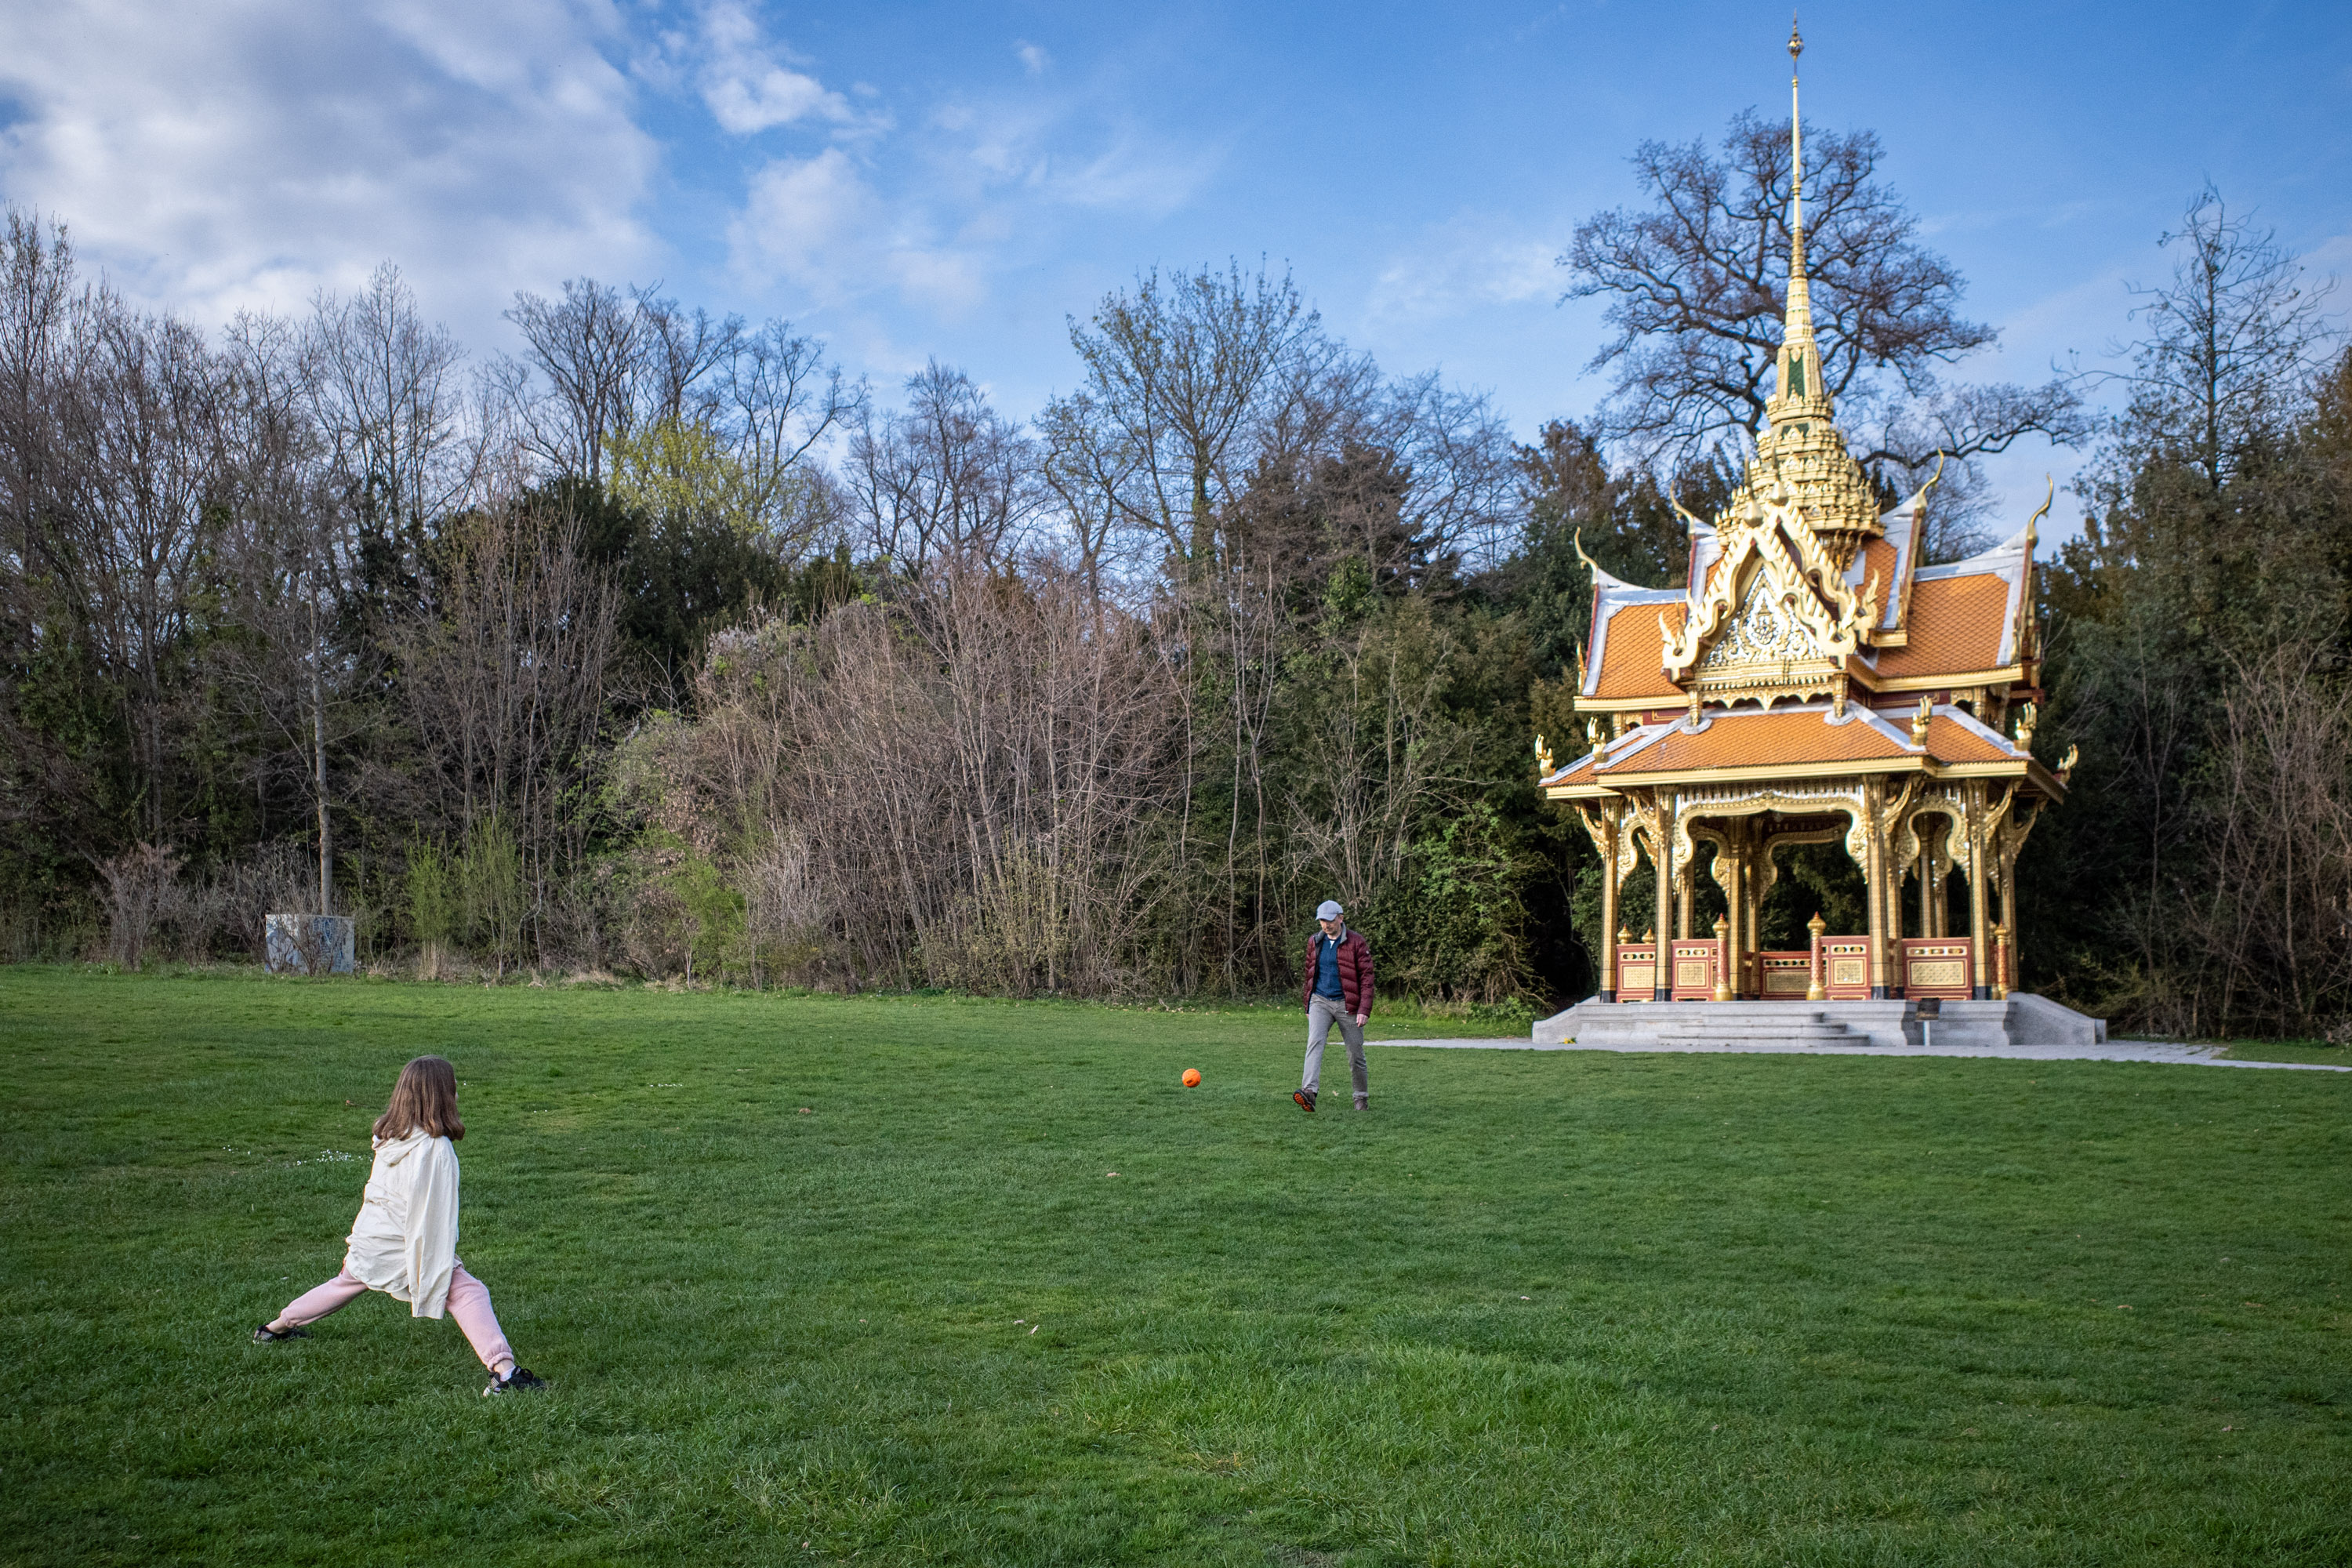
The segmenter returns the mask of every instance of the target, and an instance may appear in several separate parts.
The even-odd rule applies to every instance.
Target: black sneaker
[[[254,1329],[252,1339],[257,1343],[271,1343],[288,1340],[310,1337],[306,1330],[299,1327],[290,1327],[281,1330],[274,1330],[265,1323]]]
[[[1369,1110],[1369,1095],[1357,1095],[1354,1100],[1354,1109],[1360,1111]]]
[[[1317,1097],[1314,1091],[1302,1089],[1294,1092],[1293,1099],[1305,1111],[1311,1113],[1315,1111],[1317,1107]]]
[[[543,1390],[548,1386],[545,1382],[526,1369],[516,1366],[502,1377],[495,1375],[483,1392],[485,1396],[501,1395],[520,1392]]]

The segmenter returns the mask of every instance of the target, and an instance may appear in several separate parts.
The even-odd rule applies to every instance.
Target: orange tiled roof
[[[1681,632],[1688,609],[1685,602],[1658,605],[1635,602],[1619,605],[1608,616],[1601,643],[1601,667],[1591,696],[1601,700],[1654,697],[1678,701],[1683,694],[1664,674],[1664,647],[1657,617],[1662,614],[1676,636]]]
[[[1598,777],[1760,766],[1798,767],[1874,761],[1895,761],[1922,756],[1945,764],[2019,760],[2018,754],[1946,708],[1932,714],[1924,749],[1909,743],[1909,715],[1851,709],[1848,721],[1833,723],[1825,706],[1788,710],[1715,712],[1706,727],[1694,733],[1673,724],[1645,745],[1631,745],[1598,771]],[[1594,773],[1572,764],[1569,769],[1590,780]]]
[[[1882,537],[1865,542],[1863,552],[1863,568],[1857,586],[1865,586],[1875,576],[1883,625],[1885,611],[1900,590],[1901,584],[1895,581],[1895,574],[1900,564],[1900,554],[1895,545]]]
[[[2011,585],[2002,574],[1987,574],[1916,581],[1906,623],[1909,635],[1906,647],[1882,650],[1874,664],[1880,678],[1905,678],[1970,672],[2000,668]]]
[[[1931,718],[1926,749],[1937,761],[1945,763],[2021,760],[2016,752],[1987,737],[1962,721],[1940,710]]]
[[[1785,764],[1808,764],[1900,758],[1916,753],[1871,722],[1857,709],[1844,723],[1830,724],[1826,708],[1780,712],[1717,712],[1706,728],[1695,733],[1675,727],[1659,740],[1602,767],[1601,775]]]

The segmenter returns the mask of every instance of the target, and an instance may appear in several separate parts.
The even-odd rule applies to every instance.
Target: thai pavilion
[[[1905,1002],[1868,1010],[1881,1037],[1907,1026],[1916,1044],[1919,999],[1955,1026],[1968,1014],[2018,1037],[2015,1011],[1966,1005],[2007,1000],[2014,974],[2016,859],[2042,811],[2064,800],[2066,774],[2032,755],[2042,653],[2033,588],[2035,528],[2048,508],[1993,550],[1951,564],[1921,564],[1924,518],[1934,480],[1886,512],[1837,427],[1816,344],[1805,267],[1801,141],[1791,137],[1796,174],[1785,326],[1767,423],[1730,502],[1711,522],[1690,516],[1687,588],[1654,590],[1614,579],[1592,563],[1593,608],[1575,706],[1587,723],[1587,750],[1561,765],[1538,745],[1546,795],[1575,805],[1601,858],[1603,941],[1597,997],[1538,1028],[1538,1037],[1664,1024],[1664,1009],[1591,1010],[1597,1003],[1811,1001],[1833,1032],[1838,1003]],[[1784,846],[1839,842],[1864,874],[1867,929],[1832,934],[1817,916],[1804,951],[1761,951],[1759,917]],[[1659,921],[1673,928],[1636,942],[1620,928],[1619,890],[1642,858],[1654,869]],[[1693,885],[1700,866],[1721,890],[1727,910],[1709,931],[1692,931]],[[2034,998],[2037,1035],[2068,1019],[2103,1035],[2094,1022]],[[1956,930],[1946,889],[1954,876],[1966,879],[1968,924]]]

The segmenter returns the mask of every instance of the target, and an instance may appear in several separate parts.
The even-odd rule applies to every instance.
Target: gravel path
[[[2093,1060],[2333,1072],[2352,1072],[2352,1067],[2223,1059],[2221,1047],[2116,1039],[2092,1046],[2012,1047],[1997,1049],[1902,1047],[1869,1046],[1811,1047],[1776,1043],[1748,1046],[1690,1045],[1538,1045],[1526,1038],[1446,1038],[1368,1041],[1368,1045],[1405,1047],[1540,1050],[1601,1050],[1619,1052],[1747,1053],[1995,1058],[2031,1060]]]

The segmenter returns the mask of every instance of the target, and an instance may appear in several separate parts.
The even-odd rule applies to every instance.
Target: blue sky
[[[1602,389],[1580,370],[1598,342],[1597,309],[1562,306],[1556,257],[1580,217],[1634,197],[1624,158],[1640,140],[1714,136],[1735,110],[1785,102],[1787,11],[1763,4],[1151,5],[628,4],[628,0],[208,0],[204,5],[21,4],[0,10],[0,193],[68,219],[85,254],[135,296],[213,321],[241,307],[291,309],[391,259],[478,355],[511,345],[498,312],[519,287],[548,291],[569,275],[653,282],[690,302],[794,320],[886,395],[929,355],[968,370],[1017,416],[1075,380],[1064,322],[1143,268],[1266,258],[1288,265],[1331,329],[1399,373],[1432,368],[1489,393],[1518,429],[1591,408]],[[2155,241],[2207,177],[2325,272],[2352,272],[2352,5],[1808,5],[1807,118],[1881,133],[1889,177],[1970,282],[1966,310],[2002,329],[2003,343],[1957,374],[2023,381],[2130,332],[2126,283],[2162,276]],[[1994,470],[2012,505],[2072,458],[2022,449]]]

